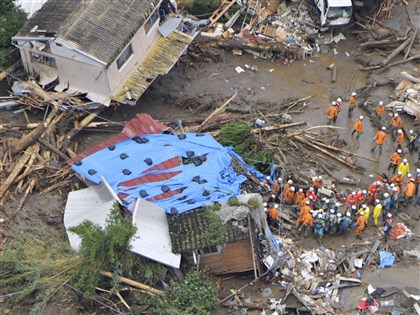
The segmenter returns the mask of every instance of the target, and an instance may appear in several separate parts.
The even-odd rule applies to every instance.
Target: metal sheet
[[[167,220],[165,211],[161,208],[156,206],[151,203],[141,199],[137,199],[136,205],[133,215],[133,224],[137,226],[137,232],[134,239],[131,244],[133,252],[171,267],[178,268],[180,267],[181,255],[172,253],[172,248]]]

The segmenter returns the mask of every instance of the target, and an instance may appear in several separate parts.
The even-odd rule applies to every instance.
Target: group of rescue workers
[[[342,235],[353,228],[358,235],[362,233],[370,221],[371,215],[374,226],[378,226],[380,218],[384,229],[384,237],[387,242],[393,223],[393,216],[391,212],[397,213],[400,201],[406,206],[412,203],[413,198],[418,195],[418,188],[420,181],[420,169],[417,169],[414,177],[410,172],[410,166],[407,159],[403,158],[403,146],[405,138],[402,128],[403,124],[401,117],[395,112],[390,122],[392,136],[397,142],[396,151],[391,155],[388,170],[393,173],[391,179],[383,178],[374,181],[366,190],[358,189],[340,198],[332,195],[330,200],[323,194],[318,191],[325,188],[322,176],[318,176],[314,178],[311,186],[305,191],[295,185],[290,178],[284,185],[282,178],[276,178],[266,177],[262,184],[270,187],[272,194],[264,205],[264,210],[270,225],[277,226],[281,216],[279,204],[294,206],[299,215],[296,224],[299,231],[304,230],[305,237],[311,232],[321,240],[324,234],[333,235]],[[326,115],[330,123],[335,123],[342,107],[342,101],[339,97],[326,111]],[[382,154],[382,147],[387,137],[386,128],[384,126],[376,133],[371,153],[379,146],[379,153]],[[357,102],[356,93],[353,92],[348,102],[348,118],[351,119]],[[358,139],[363,132],[363,116],[360,116],[356,121],[352,135],[356,134]],[[411,129],[407,146],[410,153],[414,153],[417,136]],[[380,121],[384,120],[385,110],[383,102],[379,102],[375,112]]]

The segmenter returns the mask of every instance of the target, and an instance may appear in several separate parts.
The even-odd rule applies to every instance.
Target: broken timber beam
[[[396,56],[408,46],[411,40],[411,38],[409,38],[406,40],[399,46],[388,56],[382,61],[382,66],[385,66]]]
[[[306,122],[305,122],[301,121],[303,122],[298,122],[287,124],[277,125],[269,126],[261,128],[254,128],[250,131],[255,134],[260,132],[261,131],[267,131],[265,132],[272,131],[276,131],[285,129],[302,125],[306,124]]]
[[[115,275],[110,272],[104,271],[100,271],[100,274],[106,277],[113,279],[117,279],[123,283],[127,284],[134,287],[144,290],[155,295],[162,295],[163,291],[144,284],[125,277]]]
[[[366,260],[361,271],[360,272],[360,277],[362,277],[363,273],[370,263],[372,259],[374,254],[377,250],[380,244],[380,240],[378,239],[377,239],[372,247],[368,256],[366,259]]]

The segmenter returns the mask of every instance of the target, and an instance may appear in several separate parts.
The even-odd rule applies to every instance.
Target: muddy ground
[[[351,133],[355,117],[361,115],[368,116],[377,102],[382,100],[386,103],[399,81],[398,73],[402,71],[415,72],[420,71],[418,64],[408,63],[378,74],[355,71],[359,64],[355,59],[363,58],[363,63],[385,58],[379,53],[360,57],[357,38],[347,29],[344,33],[347,39],[332,46],[324,45],[321,53],[314,57],[284,65],[281,60],[266,60],[247,54],[235,56],[229,51],[223,52],[223,62],[195,62],[174,67],[169,74],[156,80],[136,106],[123,106],[105,111],[101,116],[114,121],[127,121],[137,113],[147,112],[156,120],[170,121],[204,119],[209,113],[237,90],[239,95],[229,107],[240,121],[241,115],[253,115],[254,119],[262,118],[259,113],[275,112],[277,106],[286,100],[313,96],[303,114],[292,115],[293,121],[305,121],[308,126],[326,125],[324,111],[331,101],[339,97],[347,101],[352,91],[362,91],[366,86],[378,84],[377,88],[369,90],[369,94],[360,95],[358,102],[367,106],[358,106],[351,121],[346,115],[346,103],[336,125],[342,129],[327,130],[322,128],[318,131],[332,136],[339,135],[346,142],[349,149],[360,154],[380,159],[379,163],[357,159],[357,163],[367,169],[363,175],[352,173],[349,169],[333,166],[337,178],[351,177],[359,181],[357,187],[366,189],[373,180],[372,176],[376,173],[386,172],[389,157],[395,148],[395,143],[390,140],[385,144],[383,155],[369,153],[376,130],[367,118],[364,123],[364,133],[359,140],[352,139]],[[10,225],[0,227],[12,234],[25,229],[42,230],[50,227],[64,232],[62,217],[67,191],[40,196],[34,194],[29,196],[23,210],[18,213]],[[412,258],[398,259],[393,268],[382,270],[367,270],[363,277],[364,287],[349,290],[345,304],[340,314],[355,314],[356,304],[364,295],[363,290],[367,284],[384,287],[406,288],[413,294],[420,289],[419,262]],[[352,243],[376,240],[382,233],[370,223],[362,236],[362,240],[356,238],[354,232],[342,237],[325,237],[323,246],[333,249],[342,246],[349,248]],[[98,131],[83,131],[78,138],[80,151],[96,144],[115,133],[108,130]],[[256,301],[263,298],[260,292],[267,287],[273,288],[273,298],[279,298],[282,293],[278,285],[263,281],[245,291],[245,295]],[[401,252],[405,249],[419,248],[418,237],[388,242],[391,250]],[[60,308],[53,304],[43,314],[89,314],[72,303],[70,307]],[[252,277],[237,277],[222,282],[222,294],[227,295],[229,289],[235,289],[252,280]],[[405,13],[403,7],[396,7],[391,18],[383,23],[405,33],[405,29],[397,27]],[[309,248],[320,247],[315,240],[298,235],[290,235],[296,247]],[[4,110],[0,116],[0,123],[10,122],[21,123],[25,121],[23,115]],[[419,221],[405,222],[396,216],[394,222],[403,222],[419,237],[420,233]],[[337,64],[338,76],[336,83],[331,83],[328,66],[333,63]],[[239,66],[245,69],[245,65],[257,66],[258,72],[247,70],[239,75],[234,69]],[[418,155],[405,154],[414,173]],[[3,210],[8,216],[13,213],[14,200],[10,200]],[[402,114],[405,126],[413,127],[413,117]],[[222,308],[217,314],[240,314],[239,310],[229,310]],[[409,214],[420,209],[413,205],[400,210]],[[35,121],[43,117],[29,114],[29,119]],[[391,78],[396,84],[381,85]],[[418,8],[413,5],[414,12],[420,13]],[[250,310],[247,314],[259,314]],[[314,168],[316,174],[323,173]],[[340,185],[339,189],[349,188]]]

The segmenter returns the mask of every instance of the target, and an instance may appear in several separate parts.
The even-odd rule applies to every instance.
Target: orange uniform
[[[310,206],[306,205],[300,207],[300,211],[299,216],[296,222],[297,226],[298,225],[302,222],[303,222],[303,217],[304,219],[305,214],[310,214],[310,210],[312,210],[312,208]]]
[[[301,207],[307,206],[306,205],[306,201],[310,201],[311,200],[307,197],[306,197],[301,201],[300,206]]]
[[[293,205],[295,201],[295,192],[293,192],[290,188],[284,195],[284,199],[285,203],[289,205]]]
[[[401,162],[401,158],[400,154],[399,154],[396,152],[394,152],[391,156],[390,160],[393,165],[399,165]]]
[[[357,220],[358,225],[356,229],[356,233],[359,234],[364,230],[365,226],[365,217],[362,215],[360,215]]]
[[[338,107],[336,106],[330,105],[332,106],[329,106],[325,112],[326,115],[328,120],[332,120],[336,117],[338,116]]]
[[[413,197],[414,193],[415,193],[416,187],[415,183],[413,181],[409,181],[406,185],[404,192],[405,196],[409,197]]]
[[[356,107],[356,96],[351,96],[349,100],[349,106],[352,110],[353,109]]]
[[[387,137],[387,135],[385,131],[381,130],[377,132],[375,136],[376,142],[377,144],[382,145],[385,141]]]
[[[284,187],[283,195],[284,194],[285,195],[289,192],[291,187],[293,186],[287,183]]]
[[[280,211],[277,209],[273,207],[269,209],[268,213],[271,218],[275,220],[279,220],[280,215]]]
[[[272,190],[274,195],[275,194],[277,197],[280,194],[281,186],[278,180],[275,180]]]
[[[354,126],[354,130],[359,133],[362,133],[363,131],[363,125],[362,120],[358,119],[355,123]]]
[[[384,105],[378,105],[376,108],[376,112],[377,116],[382,117],[383,117],[385,113],[385,109]]]
[[[302,205],[302,202],[305,198],[305,194],[302,192],[297,192],[295,195],[295,204],[298,205]]]
[[[400,116],[396,117],[393,117],[391,120],[391,126],[395,129],[401,129],[403,125],[402,120]]]
[[[311,212],[306,212],[303,217],[302,220],[303,223],[309,226],[312,226],[313,222],[313,216],[309,213]]]
[[[313,187],[320,188],[323,186],[323,181],[318,179],[319,178],[315,178],[315,180],[313,182]]]
[[[405,132],[400,132],[402,133],[398,133],[397,136],[397,143],[401,145],[404,143],[404,138],[405,140],[404,133]]]
[[[401,186],[404,180],[404,177],[401,175],[395,174],[397,175],[394,175],[391,179],[391,180],[397,187]]]

